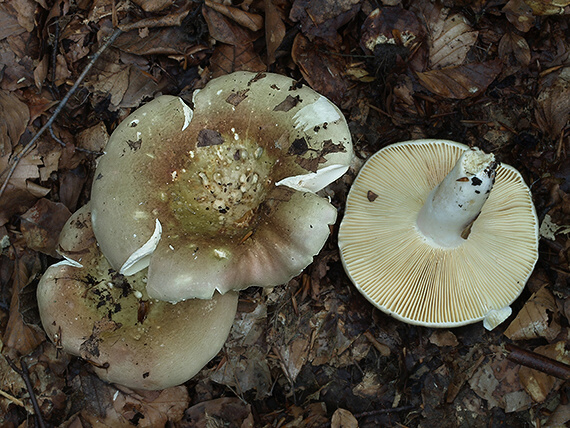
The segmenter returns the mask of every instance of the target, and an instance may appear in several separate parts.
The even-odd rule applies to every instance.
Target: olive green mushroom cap
[[[329,235],[329,226],[336,220],[336,210],[328,200],[315,194],[347,171],[353,154],[350,133],[341,111],[323,96],[287,77],[268,73],[237,72],[214,80],[194,93],[191,107],[177,97],[162,96],[139,108],[121,123],[111,136],[105,154],[99,161],[92,190],[92,221],[97,241],[113,268],[128,275],[149,266],[147,292],[153,297],[173,302],[191,298],[210,298],[216,290],[222,293],[251,286],[272,286],[283,283],[301,272],[321,249]]]
[[[128,278],[113,270],[99,250],[93,238],[89,210],[87,205],[71,217],[61,233],[60,250],[68,260],[50,266],[39,282],[37,293],[40,316],[48,337],[65,352],[82,357],[91,363],[98,376],[107,381],[136,389],[157,390],[184,383],[193,376],[220,351],[228,335],[237,309],[237,293],[215,294],[211,300],[190,300],[176,304],[150,299],[145,289],[146,269]]]
[[[455,327],[483,320],[486,328],[491,330],[511,314],[510,304],[519,296],[532,272],[538,257],[538,222],[530,191],[520,173],[510,165],[491,163],[496,169],[495,183],[479,214],[456,243],[448,246],[438,244],[424,234],[418,224],[418,216],[432,192],[446,177],[469,147],[455,142],[443,140],[416,140],[387,146],[372,156],[363,167],[354,182],[347,198],[345,214],[340,226],[338,241],[343,264],[348,275],[359,291],[379,309],[404,322],[431,327]],[[480,181],[461,175],[456,181],[479,186]],[[449,205],[457,204],[453,194],[449,196]],[[438,225],[445,226],[446,218],[438,218]],[[458,210],[467,208],[459,204]]]

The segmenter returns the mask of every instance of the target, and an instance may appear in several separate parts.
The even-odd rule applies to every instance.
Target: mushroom
[[[175,305],[149,298],[145,289],[146,269],[128,278],[113,270],[99,250],[93,237],[89,207],[85,206],[70,218],[62,230],[59,247],[66,260],[49,267],[39,282],[37,291],[38,305],[43,326],[49,338],[63,351],[82,357],[91,363],[98,376],[107,381],[136,389],[157,390],[183,383],[192,377],[219,352],[229,333],[237,308],[238,293],[230,292],[223,295],[216,293],[211,300],[189,300]]]
[[[335,105],[311,89],[283,76],[267,73],[236,72],[210,81],[205,88],[194,92],[191,107],[177,97],[161,96],[135,111],[120,124],[110,137],[105,154],[99,161],[92,190],[92,218],[95,235],[102,250],[113,268],[128,276],[148,266],[147,291],[151,297],[172,302],[193,298],[209,299],[216,291],[223,293],[252,286],[273,286],[284,283],[304,269],[326,242],[337,211],[327,200],[315,193],[345,173],[352,158],[351,137],[343,115]]]
[[[510,305],[520,294],[533,269],[538,257],[538,223],[530,192],[519,172],[510,166],[496,163],[494,156],[458,143],[442,140],[415,140],[387,146],[372,156],[361,169],[348,195],[345,215],[340,227],[338,240],[343,264],[348,275],[360,292],[379,309],[407,323],[433,327],[454,327],[484,320],[484,326],[490,330],[506,319],[511,313]]]

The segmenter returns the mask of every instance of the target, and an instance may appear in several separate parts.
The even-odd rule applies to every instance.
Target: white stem
[[[499,164],[495,161],[493,154],[486,154],[478,148],[472,148],[464,152],[448,175],[444,178],[442,182],[431,191],[417,218],[417,226],[420,231],[432,245],[448,248],[459,246],[465,239],[461,236],[477,217],[488,197],[494,183],[496,171]]]

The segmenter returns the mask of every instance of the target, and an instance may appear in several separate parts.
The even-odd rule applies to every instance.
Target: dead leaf
[[[265,29],[265,34],[267,49],[268,65],[273,64],[276,58],[276,52],[285,37],[286,31],[285,25],[281,16],[277,8],[272,0],[265,0],[264,4],[265,6],[265,18],[266,22]]]
[[[482,63],[475,63],[417,73],[417,76],[423,86],[435,94],[446,98],[463,99],[476,96],[482,93],[495,79],[502,69],[501,61],[497,60],[493,60]]]
[[[174,4],[174,0],[133,0],[133,2],[146,12],[157,12],[167,8]]]
[[[238,24],[254,32],[261,30],[263,27],[263,19],[260,15],[248,12],[235,7],[224,5],[211,0],[205,0],[204,4],[214,10],[231,19]]]
[[[11,284],[12,296],[10,304],[10,312],[8,322],[2,340],[4,344],[7,348],[11,348],[10,352],[12,356],[17,355],[26,355],[36,348],[39,344],[45,340],[45,335],[44,333],[25,324],[19,311],[20,306],[19,297],[20,292],[34,275],[39,272],[40,264],[37,253],[31,251],[27,251],[19,255],[11,280]]]
[[[435,330],[430,337],[429,341],[439,347],[449,346],[454,347],[458,345],[458,341],[455,335],[451,331],[447,330]]]
[[[505,335],[512,340],[522,340],[543,337],[551,341],[560,333],[561,329],[559,322],[559,314],[554,297],[550,291],[545,286],[531,296],[519,313],[504,332]]]
[[[339,408],[333,414],[331,420],[331,428],[358,428],[358,421],[351,412],[345,409]]]
[[[210,70],[212,73],[212,77],[215,77],[231,73],[238,70],[255,72],[266,71],[267,67],[253,49],[253,45],[249,44],[240,46],[236,46],[224,44],[218,44],[210,60]]]
[[[570,1],[566,0],[524,0],[525,2],[532,10],[533,15],[539,16],[552,15],[559,15],[564,13],[564,8],[570,5]]]
[[[0,157],[10,153],[19,141],[25,131],[30,118],[29,108],[13,93],[2,90],[0,90]]]
[[[20,34],[27,30],[20,24],[14,4],[6,2],[0,2],[0,41],[8,37]],[[0,64],[2,63],[0,60]]]
[[[33,250],[41,252],[55,258],[59,258],[56,250],[59,234],[64,224],[71,215],[70,211],[64,204],[53,202],[47,199],[42,198],[31,208],[21,216],[21,231],[29,248]]]
[[[318,37],[331,44],[336,40],[337,30],[348,22],[357,14],[360,9],[360,0],[340,0],[331,2],[327,0],[295,0],[290,11],[289,18],[295,22],[300,22],[302,33],[312,40],[314,37]]]
[[[429,69],[441,69],[447,67],[462,65],[469,51],[478,39],[478,31],[476,31],[468,24],[463,16],[459,14],[455,14],[448,16],[448,10],[443,8],[437,20],[430,22],[430,36],[428,40],[429,46]]]
[[[539,403],[545,401],[548,395],[552,392],[558,390],[563,383],[562,380],[530,368],[522,366],[519,371],[520,382],[534,401]],[[559,341],[559,342],[535,348],[534,352],[545,356],[566,364],[570,364],[570,352],[566,347],[566,341]]]
[[[190,402],[187,388],[183,386],[177,386],[158,391],[141,391],[137,392],[126,390],[118,390],[119,394],[114,395],[112,405],[115,412],[127,421],[137,421],[136,426],[143,428],[161,427],[178,422],[183,418],[185,409],[187,408]]]
[[[509,0],[507,4],[503,7],[502,11],[506,16],[510,23],[514,25],[518,30],[524,33],[530,31],[534,26],[537,18],[533,15],[531,7],[523,0]]]
[[[540,92],[537,98],[537,107],[535,114],[539,127],[553,140],[557,139],[564,128],[567,124],[570,118],[570,67],[564,67],[558,72],[550,73],[540,81]]]
[[[346,68],[346,58],[340,55],[335,55],[326,48],[320,46],[316,43],[311,42],[300,33],[295,38],[291,55],[293,60],[298,66],[303,76],[311,88],[325,96],[338,105],[345,101],[345,97],[349,86],[348,82],[344,77],[344,71]]]
[[[251,406],[237,398],[228,398],[220,398],[199,403],[186,410],[183,423],[180,426],[184,428],[205,428],[216,427],[239,428],[254,428],[254,421]]]
[[[530,64],[531,58],[531,54],[530,47],[525,38],[514,32],[509,32],[504,34],[500,41],[498,50],[499,56],[503,61],[506,64],[513,66],[519,66],[512,72],[517,71],[519,67],[526,67]]]
[[[227,44],[238,47],[239,46],[243,46],[251,43],[259,38],[260,34],[252,31],[237,24],[220,13],[213,9],[203,5],[203,16],[208,26],[209,35],[217,41],[221,43]]]

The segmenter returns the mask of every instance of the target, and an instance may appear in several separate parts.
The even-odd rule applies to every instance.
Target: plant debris
[[[566,0],[440,1],[360,0],[132,1],[19,0],[0,3],[0,343],[0,426],[35,427],[34,415],[47,426],[234,427],[379,427],[562,426],[570,421],[568,369],[570,362],[570,161],[570,3]],[[239,70],[281,73],[324,94],[339,106],[349,121],[357,156],[349,173],[323,191],[340,212],[329,243],[301,275],[269,291],[253,288],[242,293],[232,332],[222,352],[185,385],[144,394],[100,381],[86,361],[64,354],[57,343],[48,342],[35,313],[35,284],[48,266],[60,260],[54,245],[64,220],[88,201],[96,162],[110,134],[132,110],[161,94],[178,95],[191,102],[191,93],[215,77]],[[445,138],[478,147],[520,170],[531,190],[541,225],[540,258],[508,321],[489,333],[480,324],[437,330],[403,324],[374,309],[349,282],[339,257],[335,238],[350,185],[363,162],[385,145],[414,138]],[[370,192],[369,200],[383,197]]]

